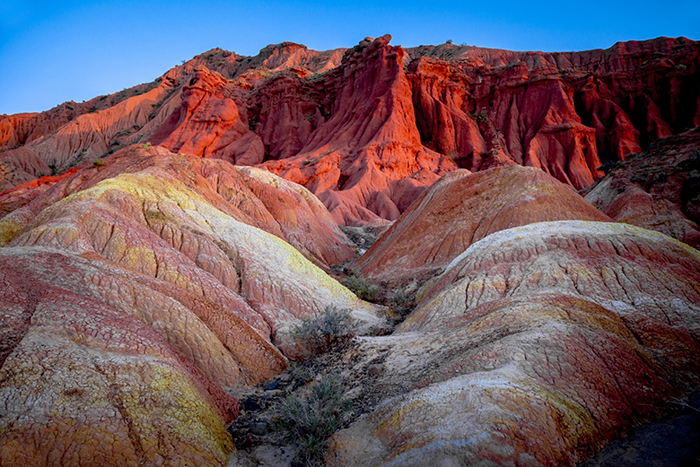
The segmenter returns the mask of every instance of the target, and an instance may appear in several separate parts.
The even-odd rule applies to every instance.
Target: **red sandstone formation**
[[[0,151],[16,148],[42,139],[83,114],[89,114],[115,106],[129,97],[138,95],[146,92],[157,86],[158,80],[154,83],[138,85],[108,96],[100,96],[86,102],[78,103],[72,101],[64,103],[50,110],[39,113],[27,113],[11,115],[0,115]]]
[[[409,49],[409,54],[414,60],[409,67],[414,84],[419,129],[424,140],[446,152],[453,151],[461,167],[476,171],[481,167],[485,152],[500,153],[520,164],[539,167],[578,189],[587,186],[600,174],[596,171],[599,161],[620,160],[656,139],[700,123],[699,95],[693,81],[697,75],[700,56],[697,43],[683,38],[675,39],[660,38],[652,41],[620,43],[606,51],[598,50],[576,53],[515,52],[450,45]]]
[[[42,176],[38,178],[33,179],[26,183],[19,185],[15,186],[13,189],[4,191],[0,195],[1,196],[11,192],[22,191],[34,188],[37,188],[44,185],[49,184],[51,185],[56,183],[67,178],[77,172],[78,168],[74,167],[66,171],[59,175],[46,176]]]
[[[6,176],[6,188],[25,181],[35,173],[48,176],[47,166],[60,171],[72,165],[89,163],[99,156],[132,143],[150,141],[176,151],[248,165],[263,163],[265,168],[304,185],[321,198],[339,223],[362,224],[396,219],[425,188],[456,165],[474,171],[510,164],[533,166],[578,189],[586,187],[603,174],[597,170],[601,163],[618,160],[647,147],[652,141],[700,124],[700,93],[697,86],[699,43],[683,38],[620,43],[607,50],[564,53],[513,52],[447,44],[405,50],[388,44],[388,35],[376,40],[367,39],[353,49],[316,52],[291,42],[267,47],[256,57],[243,57],[217,48],[172,69],[155,82],[81,104],[66,104],[46,113],[3,116],[0,120],[0,149],[25,144],[27,160],[42,159],[44,167],[28,161],[34,171]]]
[[[0,190],[4,191],[51,173],[51,171],[47,164],[31,150],[21,147],[15,149],[0,153]]]
[[[680,135],[657,141],[648,151],[635,155],[625,162],[609,164],[609,172],[605,177],[583,192],[588,201],[615,220],[662,232],[696,248],[700,247],[700,131],[696,128]]]
[[[472,174],[466,170],[458,170],[445,175],[408,208],[396,222],[355,264],[363,276],[397,285],[433,276],[442,270],[473,243],[497,231],[541,221],[570,220],[612,221],[608,217],[597,210],[572,189],[538,169],[516,165],[492,169]]]
[[[260,138],[250,131],[246,120],[240,118],[238,108],[230,90],[226,87],[227,81],[217,73],[213,73],[205,68],[197,68],[191,81],[181,89],[180,103],[161,126],[148,138],[152,143],[161,145],[175,151],[207,157],[216,157],[234,163],[253,165],[263,161],[264,149]]]
[[[22,152],[19,157],[43,161],[34,165],[34,171],[42,175],[49,175],[53,172],[61,173],[75,165],[87,165],[120,145],[120,138],[129,138],[129,134],[149,121],[149,116],[155,103],[164,95],[169,92],[169,87],[165,82],[142,94],[137,94],[123,100],[105,109],[80,115],[47,134],[28,142],[21,147],[0,154],[6,158],[18,151]]]
[[[32,179],[13,188],[0,193],[0,218],[1,218],[28,203],[46,191],[49,187],[62,180],[74,174],[79,169],[73,168],[59,175],[49,176],[43,176]]]
[[[667,411],[669,401],[697,388],[700,378],[700,289],[700,252],[662,234],[623,224],[573,221],[539,223],[496,232],[473,244],[430,284],[418,307],[392,336],[361,339],[359,368],[381,360],[377,386],[387,398],[377,409],[334,436],[333,452],[327,457],[328,465],[561,465],[572,466],[639,424],[659,418]]]
[[[375,306],[362,302],[325,272],[355,256],[338,225],[394,224],[357,264],[366,276],[403,286],[410,276],[422,282],[417,308],[392,336],[360,338],[347,362],[361,373],[371,363],[383,404],[334,436],[330,465],[458,463],[573,465],[632,427],[663,415],[669,398],[680,397],[699,385],[700,254],[691,247],[657,232],[612,222],[572,191],[595,183],[602,161],[610,174],[587,192],[587,199],[614,219],[664,231],[689,244],[698,245],[698,130],[657,142],[649,150],[610,170],[610,165],[662,138],[700,125],[699,44],[683,38],[621,43],[606,51],[567,53],[513,52],[446,45],[404,50],[385,36],[346,50],[315,52],[292,42],[267,47],[255,58],[215,49],[171,70],[154,82],[80,104],[67,103],[44,113],[0,116],[0,308],[4,310],[0,345],[0,464],[41,465],[128,464],[225,465],[233,448],[223,426],[237,414],[237,401],[228,393],[276,375],[305,350],[292,328],[330,306],[351,308],[363,334],[387,330]]]
[[[450,160],[422,146],[412,110],[411,90],[402,68],[404,53],[401,48],[388,46],[390,36],[385,36],[374,41],[366,40],[346,53],[343,64],[323,77],[324,84],[332,90],[326,98],[328,102],[318,116],[312,116],[320,122],[298,155],[288,159],[266,163],[263,167],[284,177],[308,187],[320,197],[339,223],[349,224],[356,220],[371,222],[377,219],[395,219],[417,193],[416,187],[431,185],[442,174],[455,168]]]

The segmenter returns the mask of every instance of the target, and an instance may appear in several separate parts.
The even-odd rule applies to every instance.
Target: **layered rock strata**
[[[414,202],[390,228],[355,262],[355,267],[363,276],[395,286],[404,285],[412,281],[420,283],[422,278],[431,277],[443,271],[446,266],[472,244],[491,234],[505,229],[537,222],[561,220],[586,220],[608,222],[612,220],[596,209],[572,189],[536,168],[513,165],[472,173],[463,169],[445,175]]]
[[[377,409],[334,436],[333,452],[327,458],[329,465],[514,465],[574,465],[634,427],[664,415],[672,403],[698,387],[700,367],[697,357],[700,347],[700,252],[662,234],[623,224],[575,221],[537,223],[497,232],[473,244],[427,287],[417,308],[392,336],[362,339],[359,367],[381,362],[376,390],[388,396]]]
[[[363,302],[320,269],[353,254],[323,205],[309,191],[259,169],[234,167],[223,161],[173,154],[163,148],[132,146],[104,159],[104,165],[85,168],[56,183],[23,206],[0,218],[0,302],[4,311],[0,353],[0,398],[4,411],[0,423],[0,463],[18,465],[139,465],[225,465],[233,445],[224,427],[237,414],[238,404],[228,391],[265,380],[285,369],[288,355],[298,356],[300,346],[291,330],[301,319],[312,317],[332,306],[351,309],[362,333],[377,331],[384,325],[373,305]]]

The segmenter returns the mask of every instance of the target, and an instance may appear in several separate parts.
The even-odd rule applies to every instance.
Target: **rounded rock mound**
[[[568,186],[536,168],[513,165],[471,174],[468,170],[459,170],[445,175],[411,205],[387,232],[357,261],[356,266],[365,277],[398,285],[417,278],[419,282],[440,272],[457,256],[474,243],[495,232],[514,227],[545,221],[571,220],[612,221],[609,217],[600,212]]]

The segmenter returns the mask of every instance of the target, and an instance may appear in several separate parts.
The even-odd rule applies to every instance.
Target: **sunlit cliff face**
[[[131,143],[160,144],[172,151],[222,159],[240,165],[263,165],[265,169],[301,184],[320,197],[337,222],[348,225],[379,223],[397,218],[417,196],[442,175],[458,167],[474,171],[512,164],[536,167],[578,190],[588,186],[604,174],[598,168],[646,148],[650,142],[700,124],[697,108],[698,45],[683,38],[628,43],[603,51],[561,53],[515,52],[447,44],[406,49],[389,44],[390,36],[364,40],[354,48],[319,53],[291,42],[267,47],[257,57],[243,57],[217,48],[171,70],[156,82],[79,105],[34,115],[2,117],[2,146],[24,144],[21,158],[13,150],[2,153],[2,159],[18,169],[11,179],[6,176],[4,189],[34,177],[86,163]]]

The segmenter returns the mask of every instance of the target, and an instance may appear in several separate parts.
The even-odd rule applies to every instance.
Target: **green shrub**
[[[413,311],[414,301],[410,294],[403,289],[399,289],[394,291],[389,297],[388,301],[388,305],[400,319],[403,319]]]
[[[311,386],[309,396],[305,398],[289,395],[279,406],[275,419],[275,425],[278,429],[287,430],[301,449],[307,465],[313,465],[318,462],[330,436],[340,428],[344,412],[350,409],[351,405],[348,401],[343,400],[344,385],[340,376],[334,372],[323,376],[320,380]]]
[[[468,112],[467,115],[470,118],[478,122],[486,122],[488,118],[487,114],[484,110],[479,112]]]
[[[301,363],[292,362],[287,369],[287,371],[291,379],[294,390],[295,389],[305,384],[314,379],[315,374],[313,370],[308,366]]]
[[[379,291],[378,287],[374,286],[365,279],[357,276],[350,276],[343,280],[342,279],[342,284],[353,292],[360,299],[371,302],[377,302]]]
[[[356,327],[355,321],[350,314],[350,310],[343,308],[339,309],[334,306],[328,306],[324,312],[313,318],[303,320],[293,328],[293,332],[296,337],[310,345],[315,351],[321,352],[330,350],[331,346],[342,339],[353,335]]]
[[[608,161],[604,163],[599,167],[595,170],[599,170],[602,171],[606,174],[610,172],[612,170],[621,166],[623,162],[615,160],[613,161]]]

